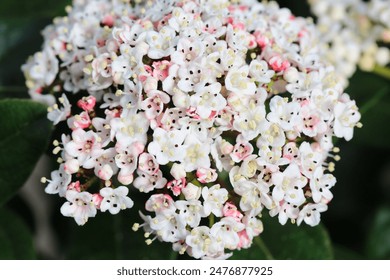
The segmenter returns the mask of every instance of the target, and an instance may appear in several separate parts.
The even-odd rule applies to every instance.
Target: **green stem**
[[[209,225],[210,229],[214,224],[215,222],[215,218],[213,213],[210,213],[209,220]]]
[[[274,260],[274,258],[273,256],[265,244],[263,240],[259,235],[258,237],[254,238],[254,241],[255,243],[264,254],[268,260]]]
[[[387,87],[384,87],[380,90],[375,93],[373,97],[368,100],[360,109],[359,112],[360,110],[361,115],[363,115],[368,111],[371,109],[380,102],[381,99],[387,94],[389,90],[389,86],[385,86]]]
[[[16,93],[25,92],[28,90],[24,87],[22,86],[0,86],[0,92],[7,92]]]
[[[390,80],[390,68],[384,67],[377,65],[376,65],[373,70],[373,74],[374,73],[389,80]]]

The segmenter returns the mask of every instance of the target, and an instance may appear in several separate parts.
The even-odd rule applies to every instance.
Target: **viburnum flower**
[[[194,258],[214,259],[229,258],[236,249],[249,248],[254,240],[263,231],[262,214],[276,215],[280,223],[305,223],[315,227],[333,197],[331,190],[337,180],[331,173],[339,157],[332,141],[332,137],[351,139],[360,117],[356,104],[343,90],[343,86],[334,74],[334,68],[322,55],[316,27],[310,22],[294,15],[287,9],[280,9],[275,2],[259,3],[254,0],[172,0],[140,1],[89,0],[73,2],[66,17],[56,19],[44,32],[44,47],[23,66],[31,97],[49,104],[48,117],[61,131],[61,140],[54,141],[54,153],[59,156],[60,166],[43,183],[48,182],[45,191],[68,199],[61,209],[62,215],[73,217],[80,226],[100,212],[115,214],[133,207],[134,192],[143,192],[147,198],[144,209],[140,209],[141,224],[134,224],[133,229],[144,228],[147,245],[156,240],[172,243],[172,248],[182,254],[186,252]]]

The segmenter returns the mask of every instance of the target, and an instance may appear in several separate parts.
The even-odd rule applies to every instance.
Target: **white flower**
[[[210,228],[204,226],[200,226],[192,229],[191,233],[187,236],[185,240],[187,244],[191,247],[190,252],[193,257],[198,259],[206,255],[211,253],[215,253],[223,250],[223,245],[222,241],[218,242],[210,233]]]
[[[146,144],[147,139],[147,135],[146,133],[148,129],[149,123],[148,119],[146,117],[145,113],[141,112],[141,113],[134,114],[128,117],[124,118],[116,118],[112,119],[110,123],[111,127],[111,132],[112,136],[111,137],[115,136],[118,142],[129,145],[135,142],[140,142]]]
[[[315,226],[319,224],[320,220],[320,213],[325,211],[328,209],[327,205],[319,203],[317,204],[309,204],[305,205],[299,214],[299,216],[297,220],[297,224],[300,225],[303,221],[307,224],[311,226]]]
[[[298,166],[294,164],[290,164],[284,171],[273,174],[272,180],[275,186],[272,192],[272,196],[275,201],[279,202],[283,200],[297,206],[301,205],[305,202],[305,198],[303,190],[307,183],[307,179],[300,173]]]
[[[87,222],[89,217],[95,217],[97,211],[95,206],[93,202],[93,198],[91,194],[87,192],[82,192],[80,193],[69,189],[66,193],[66,198],[68,201],[63,204],[60,210],[62,215],[69,217],[73,217],[78,225],[83,225]]]
[[[199,187],[191,183],[188,183],[182,190],[182,194],[183,194],[186,200],[198,200],[201,195],[202,188]]]
[[[204,46],[201,41],[197,40],[195,41],[191,41],[187,38],[183,38],[179,39],[177,45],[177,49],[178,50],[173,53],[171,58],[173,63],[180,65],[184,65],[189,62],[194,60],[202,55],[204,51]]]
[[[249,67],[245,65],[240,68],[232,68],[228,73],[225,81],[226,89],[235,93],[245,95],[253,95],[256,91],[256,84],[248,77],[249,73]]]
[[[176,37],[175,30],[168,26],[164,26],[159,32],[153,31],[147,31],[146,37],[146,41],[149,45],[148,56],[153,59],[158,59],[169,56],[172,54],[178,38]]]
[[[239,241],[239,239],[238,232],[239,232],[245,228],[245,225],[241,223],[236,221],[234,218],[230,217],[224,217],[218,222],[214,224],[210,230],[210,234],[218,240],[221,240],[223,243],[225,248],[232,250],[236,249],[238,245]]]
[[[131,145],[126,147],[122,147],[118,145],[116,148],[115,162],[117,167],[121,169],[118,175],[118,179],[122,184],[123,178],[132,177],[132,175],[136,169],[138,161],[138,157],[142,152],[144,148],[144,147],[141,143],[137,142],[136,142]]]
[[[336,183],[336,178],[331,174],[323,174],[323,169],[319,166],[314,172],[312,179],[310,181],[310,188],[312,192],[313,201],[316,203],[320,203],[321,202],[326,204],[327,203],[332,200],[333,196],[333,195],[330,190]]]
[[[59,100],[62,105],[62,108],[59,108],[58,104],[57,104],[52,105],[54,106],[48,107],[48,111],[47,118],[52,121],[54,125],[58,124],[60,121],[64,121],[70,115],[71,111],[71,105],[65,94],[62,94],[61,98]]]
[[[153,141],[149,144],[148,148],[148,152],[155,156],[159,164],[166,164],[170,161],[180,161],[183,159],[185,151],[185,147],[183,147],[183,142],[186,136],[186,133],[180,130],[175,130],[169,131],[159,128],[155,128],[153,135]]]
[[[267,62],[263,60],[252,60],[252,61],[249,66],[249,74],[256,82],[263,83],[268,83],[272,80],[271,79],[275,73],[273,70],[269,70]]]
[[[166,194],[155,194],[150,196],[145,205],[145,208],[147,211],[159,213],[165,212],[166,213],[170,212],[172,213],[176,211],[176,207],[172,197]]]
[[[289,202],[283,201],[273,207],[270,211],[270,216],[273,217],[277,215],[278,215],[278,220],[281,225],[285,225],[288,219],[294,220],[295,221],[297,219],[300,212],[298,207],[295,205],[293,205]]]
[[[186,177],[186,173],[184,168],[183,165],[175,163],[174,162],[171,168],[170,173],[176,180],[179,180]]]
[[[356,125],[360,118],[360,113],[357,111],[358,109],[355,104],[355,101],[351,101],[347,102],[338,102],[335,106],[334,110],[335,114],[334,128],[334,132],[337,137],[344,137],[348,141],[352,139],[353,135],[353,129]]]
[[[203,187],[202,192],[202,196],[204,200],[203,207],[204,205],[204,212],[207,217],[211,213],[218,217],[222,217],[222,212],[223,204],[227,201],[228,197],[228,193],[226,189],[220,187],[220,185],[215,185],[209,188],[207,187]]]
[[[134,180],[133,185],[136,188],[141,192],[143,192],[147,193],[155,189],[160,189],[164,187],[167,183],[167,179],[163,177],[161,170],[157,170],[159,171],[153,174],[154,175],[149,175],[148,173],[137,171],[138,177]]]
[[[45,192],[49,194],[55,194],[59,193],[61,197],[65,196],[66,191],[69,184],[71,183],[72,177],[69,173],[67,173],[64,167],[66,167],[64,165],[60,165],[59,169],[51,172],[51,180],[49,180],[45,178],[42,179],[50,183],[45,187]]]
[[[269,187],[261,181],[256,183],[252,181],[246,180],[240,180],[235,183],[234,192],[241,196],[240,203],[240,209],[243,211],[253,211],[253,214],[256,215],[260,214],[264,206],[269,209],[271,208],[272,204],[272,198],[268,195],[269,191]]]
[[[100,206],[100,211],[104,212],[108,210],[111,214],[115,214],[119,213],[120,210],[122,210],[133,207],[134,203],[127,195],[129,191],[128,187],[120,186],[119,187],[114,189],[109,187],[106,187],[100,190],[100,194],[103,198],[103,199]]]
[[[187,201],[183,200],[180,200],[175,202],[176,207],[179,211],[178,215],[180,219],[193,228],[198,226],[200,222],[202,217],[204,217],[204,215],[202,215],[203,211],[201,203],[199,200],[191,200]]]
[[[197,93],[191,96],[190,101],[191,106],[195,107],[197,113],[201,118],[205,119],[209,118],[212,112],[218,112],[225,107],[227,103],[225,98],[220,94],[221,88],[221,83],[214,83],[210,85],[198,90]]]
[[[311,178],[313,174],[318,167],[322,166],[323,162],[323,156],[320,152],[314,151],[311,145],[307,142],[303,142],[300,146],[299,151],[301,160],[300,164],[302,175],[303,173],[306,177]]]
[[[301,108],[300,107],[299,103],[295,102],[288,102],[288,99],[285,99],[279,96],[274,96],[270,102],[270,111],[267,115],[267,119],[273,123],[280,125],[284,130],[289,131],[294,129],[294,126],[298,125],[300,122],[299,112]]]
[[[103,150],[101,149],[101,145],[100,140],[97,135],[97,134],[92,131],[85,131],[81,129],[76,129],[72,134],[72,140],[66,144],[64,148],[67,153],[72,156],[78,159],[80,165],[83,165],[90,160],[98,157],[102,154]]]
[[[173,243],[184,239],[189,234],[185,227],[185,223],[179,215],[171,212],[162,212],[157,214],[155,218],[153,218],[150,225],[152,229],[156,231],[158,236],[164,241]]]
[[[189,140],[185,142],[186,146],[185,151],[183,155],[182,163],[184,167],[187,172],[190,172],[197,169],[201,167],[204,168],[209,168],[210,166],[210,160],[209,155],[210,151],[210,147],[208,144],[192,139],[194,140]]]
[[[233,126],[237,131],[241,132],[243,138],[249,141],[255,138],[268,127],[266,125],[267,121],[265,119],[265,110],[264,106],[255,106],[252,102],[248,110],[241,113],[235,116]]]

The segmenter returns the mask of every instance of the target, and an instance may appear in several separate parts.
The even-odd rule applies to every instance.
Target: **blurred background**
[[[318,229],[303,228],[304,233],[297,231],[295,225],[289,225],[284,228],[273,224],[274,238],[294,243],[288,252],[282,248],[272,247],[270,233],[264,233],[264,242],[275,258],[284,258],[390,259],[390,81],[372,73],[357,71],[350,80],[350,85],[346,90],[362,109],[362,118],[363,128],[355,130],[355,137],[349,142],[339,141],[341,161],[337,162],[335,174],[338,182],[333,189],[334,197],[327,212],[322,215],[323,226]],[[21,259],[37,258],[42,259],[170,259],[180,258],[170,249],[169,244],[161,244],[157,241],[147,247],[142,232],[133,233],[131,229],[133,223],[141,221],[134,208],[115,216],[103,213],[92,219],[83,227],[77,226],[73,219],[63,217],[59,210],[64,201],[56,196],[46,195],[39,179],[43,176],[48,176],[57,164],[49,157],[52,147],[48,146],[46,153],[40,159],[33,173],[20,191],[1,206],[0,217],[0,259],[14,258]],[[28,98],[23,75],[20,69],[28,57],[40,49],[42,43],[41,30],[52,21],[53,16],[64,15],[64,8],[71,1],[63,0],[52,1],[42,0],[18,1],[2,0],[0,6],[0,99],[11,98]],[[296,16],[311,16],[309,8],[305,1],[287,1],[277,1],[281,6],[290,8]],[[268,257],[251,252],[241,252],[236,258],[261,258]],[[290,253],[295,249],[305,247],[304,253]],[[134,193],[131,197],[138,196],[138,200],[142,201],[143,197]],[[5,152],[5,147],[0,145],[0,154]],[[14,171],[17,177],[19,166],[15,166]],[[317,237],[322,246],[317,246],[312,242],[317,242]],[[321,250],[327,250],[328,254],[322,254]],[[4,136],[0,130],[0,140]],[[288,233],[288,237],[282,237]]]

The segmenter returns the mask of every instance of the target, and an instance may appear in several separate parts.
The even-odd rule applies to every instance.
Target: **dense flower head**
[[[385,66],[390,63],[390,53],[389,49],[390,39],[390,0],[371,0],[367,1],[359,0],[308,0],[312,12],[318,17],[318,29],[321,34],[320,39],[327,59],[334,65],[338,75],[343,78],[343,84],[347,86],[348,80],[356,70],[358,65],[363,71],[372,71],[376,65]]]
[[[79,1],[67,8],[68,16],[56,19],[43,33],[45,38],[43,49],[23,66],[32,98],[49,103],[48,117],[55,125],[64,123],[61,139],[54,141],[54,153],[59,155],[59,167],[47,181],[46,192],[59,195],[67,200],[61,210],[63,215],[73,217],[80,226],[100,211],[115,214],[134,205],[129,195],[137,191],[150,194],[140,214],[143,222],[134,224],[133,230],[143,227],[148,245],[155,239],[171,243],[174,250],[199,258],[228,258],[232,250],[250,247],[253,239],[264,231],[260,215],[267,212],[284,224],[288,221],[316,226],[333,196],[330,189],[337,183],[332,173],[338,150],[333,144],[332,137],[351,140],[355,126],[360,126],[360,116],[355,101],[351,100],[334,74],[334,68],[321,57],[315,26],[308,20],[294,16],[288,9],[279,8],[275,2],[259,3],[254,0],[229,1],[225,0],[177,0],[148,1],[143,4],[124,1],[95,0]]]

